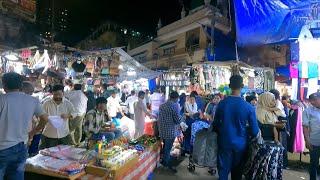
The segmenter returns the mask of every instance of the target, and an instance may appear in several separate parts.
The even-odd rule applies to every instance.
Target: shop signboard
[[[30,22],[35,22],[36,18],[36,0],[0,0],[0,11],[1,11],[5,13],[15,15]]]

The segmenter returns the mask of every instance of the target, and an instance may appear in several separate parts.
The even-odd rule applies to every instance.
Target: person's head
[[[103,85],[102,83],[102,88],[104,91],[108,89],[108,84],[104,83]]]
[[[243,78],[239,75],[233,75],[232,77],[231,75],[230,82],[229,87],[230,87],[232,91],[240,91],[244,86],[243,82]]]
[[[289,97],[287,96],[282,96],[281,100],[283,105],[285,106],[288,105],[289,101]]]
[[[96,109],[101,112],[105,111],[106,110],[106,106],[107,102],[106,98],[102,97],[100,97],[96,99]]]
[[[174,102],[178,102],[179,98],[179,96],[178,92],[174,91],[172,91],[169,96],[170,96],[170,100]]]
[[[131,92],[132,97],[133,96],[137,93],[133,90]]]
[[[23,81],[23,80],[22,76],[17,73],[13,72],[9,72],[11,73],[5,73],[2,78],[2,82],[5,92],[20,91],[22,87]]]
[[[196,100],[195,96],[190,96],[189,99],[189,103],[193,104],[197,101]]]
[[[190,94],[190,96],[194,96],[194,97],[198,96],[198,93],[196,91],[192,91]]]
[[[61,103],[64,95],[64,86],[62,85],[55,85],[52,87],[52,91],[53,99],[54,101],[59,103],[60,101]]]
[[[272,108],[276,107],[277,103],[276,99],[274,95],[275,94],[273,94],[269,92],[266,92],[262,94],[259,97],[258,102],[258,106],[266,108]]]
[[[146,93],[142,91],[139,91],[138,96],[138,98],[143,100],[145,97]]]
[[[252,105],[255,106],[257,105],[257,97],[253,95],[248,95],[250,96],[246,96],[246,101]]]
[[[145,93],[148,95],[149,93],[150,95],[150,93],[149,89],[146,89]]]
[[[112,90],[111,92],[111,96],[114,98],[116,98],[116,90]]]
[[[22,92],[26,93],[24,94],[32,95],[34,91],[34,87],[31,82],[27,81],[24,81],[22,87]]]
[[[270,93],[274,94],[274,95],[276,99],[276,100],[280,100],[280,92],[278,90],[274,89],[273,89],[269,91],[271,92]]]
[[[320,108],[320,93],[318,92],[313,94],[312,93],[309,97],[309,100],[312,106],[317,107],[315,108]]]
[[[82,84],[75,84],[73,88],[75,90],[82,90]]]
[[[212,99],[212,103],[217,104],[219,104],[220,100],[221,102],[221,98],[220,94],[214,94]]]

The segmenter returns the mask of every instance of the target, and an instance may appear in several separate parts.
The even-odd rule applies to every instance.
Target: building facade
[[[189,64],[202,62],[206,60],[206,51],[209,46],[211,38],[207,34],[206,30],[203,27],[207,26],[212,27],[213,23],[215,28],[225,34],[227,34],[231,31],[230,22],[227,17],[222,15],[221,11],[212,5],[210,1],[205,1],[205,4],[193,10],[189,11],[187,17],[183,7],[181,14],[181,19],[168,25],[161,27],[161,21],[159,21],[157,35],[158,36],[151,41],[139,47],[129,50],[128,53],[138,61],[151,69],[158,69],[179,68]]]

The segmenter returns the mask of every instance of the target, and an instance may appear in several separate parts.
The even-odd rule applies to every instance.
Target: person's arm
[[[253,137],[256,137],[259,132],[259,128],[257,120],[256,115],[255,109],[253,107],[249,107],[249,116],[248,120],[249,126],[251,130],[251,133]]]
[[[303,128],[304,138],[306,143],[306,147],[310,150],[312,149],[312,146],[310,142],[310,120],[309,116],[307,112],[307,111],[306,109],[303,113]]]
[[[181,123],[182,119],[182,118],[179,113],[174,109],[176,108],[172,108],[173,118],[174,123],[177,125]]]
[[[65,120],[73,120],[73,117],[76,117],[76,114],[75,109],[72,103],[68,102],[67,105],[67,112],[69,113],[65,114],[61,114],[61,117]]]
[[[152,117],[152,115],[148,110],[145,104],[143,103],[142,103],[140,108],[145,112],[147,116]]]
[[[190,109],[188,103],[185,103],[185,115],[188,116],[190,115]]]
[[[273,127],[274,141],[278,143],[280,142],[279,135],[278,131],[276,127]]]
[[[37,126],[33,129],[30,131],[29,136],[30,138],[28,139],[32,140],[32,137],[37,133],[40,131],[42,131],[45,127],[48,121],[48,116],[43,109],[39,101],[37,100],[36,104],[37,102],[36,108],[34,114],[35,116],[39,118],[39,122]]]

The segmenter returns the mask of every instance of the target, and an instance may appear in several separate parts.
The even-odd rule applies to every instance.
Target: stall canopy
[[[125,52],[122,48],[116,48],[116,52],[120,55],[120,60],[123,67],[123,68],[120,72],[119,82],[120,81],[127,80],[134,80],[142,78],[152,80],[150,79],[154,79],[162,74],[162,73],[151,70],[144,66],[138,62],[132,57]],[[128,70],[129,71],[132,70],[135,72],[134,75],[132,75],[128,74]]]
[[[237,42],[239,46],[257,45],[277,43],[288,41],[298,38],[302,27],[305,25],[309,25],[319,18],[320,0],[234,0],[236,22]]]
[[[112,48],[110,49],[106,49],[94,51],[83,51],[79,50],[77,51],[83,59],[84,58],[89,57],[93,58],[100,57],[105,57],[104,60],[109,58],[113,56],[115,54],[119,55],[119,62],[115,62],[115,64],[119,64],[119,78],[116,80],[120,82],[127,80],[128,81],[135,80],[143,78],[148,80],[153,79],[163,74],[149,69],[138,62],[132,57],[125,52],[122,48]],[[75,50],[77,49],[73,49],[71,50]],[[72,48],[67,48],[70,49]]]

